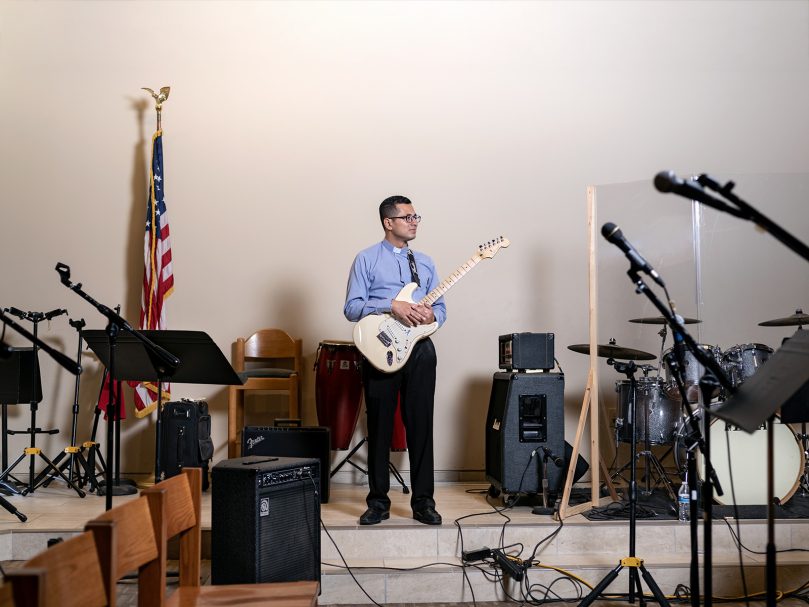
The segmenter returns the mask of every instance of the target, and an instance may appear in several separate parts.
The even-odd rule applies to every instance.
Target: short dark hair
[[[412,204],[410,200],[407,197],[399,195],[391,196],[382,201],[379,207],[380,222],[384,224],[384,219],[396,216],[396,205],[403,204]]]

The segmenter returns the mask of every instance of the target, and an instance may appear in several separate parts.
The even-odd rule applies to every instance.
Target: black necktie
[[[412,282],[415,282],[417,286],[420,286],[420,280],[418,275],[416,262],[412,250],[408,247],[407,255],[411,273]]]

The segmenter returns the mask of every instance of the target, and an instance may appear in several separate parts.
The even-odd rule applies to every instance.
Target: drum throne
[[[233,367],[243,381],[243,385],[229,386],[228,411],[228,458],[239,457],[242,430],[244,426],[245,393],[252,391],[279,391],[286,392],[288,396],[288,418],[298,418],[300,410],[301,379],[303,371],[302,352],[302,340],[293,338],[282,329],[269,328],[259,330],[246,339],[241,337],[236,340],[233,353]]]

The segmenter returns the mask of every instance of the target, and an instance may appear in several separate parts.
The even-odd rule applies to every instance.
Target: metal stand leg
[[[356,445],[349,452],[335,467],[330,473],[330,478],[334,476],[345,464],[349,464],[365,475],[369,472],[351,460],[351,458],[362,446],[368,440],[367,435]],[[388,465],[391,473],[395,479],[401,486],[404,494],[409,494],[410,491],[399,471],[392,462],[388,461]]]
[[[615,579],[624,567],[630,567],[629,576],[629,602],[634,604],[636,591],[642,606],[645,602],[640,581],[641,575],[657,601],[662,607],[669,607],[669,603],[658,587],[650,573],[643,566],[643,561],[635,556],[636,539],[637,483],[636,479],[637,463],[637,437],[636,384],[634,373],[637,367],[634,362],[622,363],[610,359],[607,364],[612,364],[617,371],[626,374],[631,383],[630,402],[629,408],[632,425],[631,450],[632,454],[629,493],[629,556],[622,559],[618,566],[609,572],[593,589],[579,605],[585,607],[593,602]]]

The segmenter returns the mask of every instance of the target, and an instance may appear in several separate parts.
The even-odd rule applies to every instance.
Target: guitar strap
[[[417,267],[416,262],[412,250],[408,247],[407,253],[411,274],[412,281],[416,283],[416,285],[420,287],[420,281],[419,276],[417,271]]]

